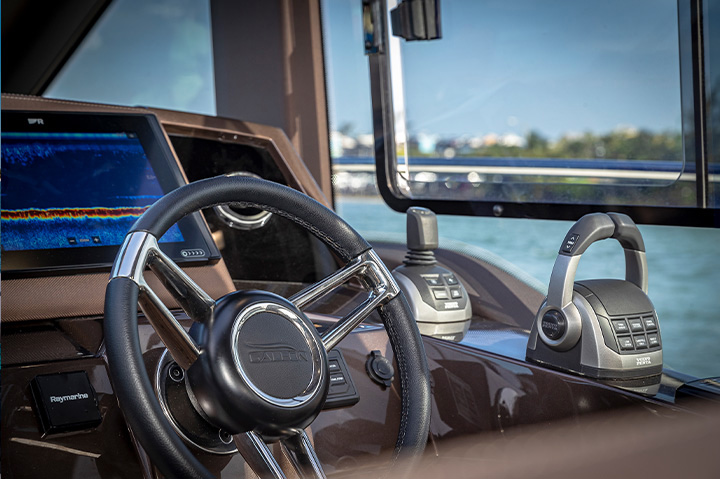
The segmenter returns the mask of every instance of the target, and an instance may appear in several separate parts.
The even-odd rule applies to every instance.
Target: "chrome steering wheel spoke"
[[[281,441],[282,446],[284,451],[293,464],[300,477],[304,479],[318,478],[319,479],[325,479],[326,477],[309,437],[304,430],[300,429],[293,435]]]
[[[198,322],[205,322],[211,317],[215,301],[196,284],[176,263],[160,250],[157,240],[152,234],[145,232],[133,232],[126,237],[120,251],[119,258],[111,273],[111,279],[118,277],[125,277],[136,283],[139,289],[138,300],[141,309],[179,366],[186,370],[194,363],[200,353],[200,349],[167,307],[150,287],[145,278],[145,271],[148,267],[191,319]]]
[[[233,440],[238,450],[255,474],[262,479],[285,479],[285,475],[269,448],[258,434],[251,431],[234,435]]]
[[[285,479],[285,475],[268,446],[259,435],[253,431],[234,435],[233,440],[238,450],[255,474],[262,479]],[[305,431],[300,429],[281,441],[282,450],[290,460],[299,477],[303,479],[327,479],[311,442]]]
[[[367,298],[351,312],[322,335],[323,346],[329,351],[333,348],[365,319],[378,307],[394,298],[399,292],[399,288],[389,271],[384,264],[373,250],[369,250],[352,260],[343,268],[294,295],[289,299],[297,307],[301,309],[329,293],[353,278],[358,278],[362,286],[368,293]]]

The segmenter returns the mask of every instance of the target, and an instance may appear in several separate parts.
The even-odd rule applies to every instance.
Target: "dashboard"
[[[106,364],[103,306],[110,265],[125,231],[151,202],[187,182],[219,175],[251,175],[290,186],[330,206],[284,134],[278,129],[239,121],[159,110],[132,109],[3,95],[2,284],[2,474],[6,477],[158,477],[123,416]],[[542,294],[505,270],[476,256],[441,249],[437,251],[438,264],[455,272],[467,291],[472,317],[467,334],[452,341],[423,337],[432,390],[432,412],[427,456],[430,461],[451,456],[453,442],[480,434],[495,440],[553,421],[571,419],[571,430],[582,429],[578,418],[614,410],[631,411],[636,419],[663,418],[669,422],[690,415],[689,394],[680,376],[666,375],[652,396],[525,361],[525,349]],[[186,219],[161,240],[160,247],[215,299],[237,290],[262,289],[287,297],[335,271],[342,262],[321,241],[288,220],[238,204],[225,211],[209,208]],[[397,376],[379,377],[370,370],[373,358],[383,357],[392,365],[396,357],[376,312],[343,340],[332,358],[330,399],[309,430],[326,474],[351,475],[374,468],[392,453],[400,426],[401,396]],[[98,415],[90,423],[76,420],[59,427],[39,397],[49,378],[75,376],[93,393]],[[244,461],[188,418],[176,413],[171,420],[196,457],[217,477],[246,477]],[[161,339],[142,313],[138,330],[144,363],[158,393],[168,401],[178,388]],[[362,288],[351,281],[305,310],[319,332],[326,331],[360,303]],[[402,264],[406,245],[376,242],[374,249],[390,270]],[[160,295],[181,325],[189,330],[193,324],[169,293]],[[155,292],[163,290],[159,282],[149,279]]]

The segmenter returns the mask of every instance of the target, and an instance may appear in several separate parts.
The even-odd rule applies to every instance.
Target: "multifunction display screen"
[[[127,233],[138,218],[162,196],[184,185],[186,181],[158,120],[151,113],[113,113],[24,111],[2,110],[1,176],[0,200],[2,239],[2,274],[8,278],[109,270]],[[200,212],[185,217],[169,229],[159,241],[161,249],[176,262],[186,265],[212,264],[221,257]]]
[[[141,143],[134,132],[100,133],[4,132],[2,136],[2,251],[40,250],[120,245],[134,221],[153,203],[163,196],[163,191]],[[165,242],[183,242],[183,236],[178,226],[174,225],[160,241]]]

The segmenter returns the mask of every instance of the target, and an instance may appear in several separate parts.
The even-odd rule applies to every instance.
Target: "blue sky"
[[[114,0],[64,68],[45,92],[45,96],[128,105],[143,105],[209,114],[216,114],[209,0]]]
[[[551,138],[586,131],[604,133],[621,126],[663,131],[681,129],[676,0],[442,0],[443,39],[437,41],[404,43],[403,56],[408,126],[411,132],[447,137],[513,133],[523,135],[534,129]],[[208,0],[116,0],[47,92],[48,96],[123,104],[154,106],[213,114],[215,110]],[[363,51],[361,0],[323,0],[323,9],[331,125],[335,129],[351,123],[356,134],[372,132],[368,61]]]
[[[443,38],[437,41],[404,43],[403,58],[408,123],[411,132],[450,136],[514,133],[523,135],[532,128],[550,137],[586,131],[602,133],[621,127],[645,128],[656,131],[681,130],[677,19],[677,2],[673,0],[638,0],[631,2],[619,0],[546,0],[443,0],[442,5]],[[354,123],[356,133],[371,133],[371,119],[367,59],[363,53],[359,0],[325,0],[323,5],[326,22],[325,38],[330,83],[329,88],[331,120],[335,129],[344,123]]]

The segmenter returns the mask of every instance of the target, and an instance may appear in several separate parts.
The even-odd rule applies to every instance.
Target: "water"
[[[649,274],[649,296],[656,308],[661,327],[665,366],[700,377],[720,376],[720,272],[720,229],[687,228],[647,225],[640,225],[640,229],[645,240]],[[548,283],[554,262],[561,242],[573,222],[500,218],[486,218],[442,215],[438,217],[440,238],[450,238],[483,248],[509,261],[544,284]],[[393,211],[379,199],[338,196],[336,200],[336,209],[340,215],[362,234],[370,238],[390,234],[405,235],[405,219],[403,214]],[[580,261],[577,279],[606,278],[624,278],[624,259],[620,245],[615,241],[602,241],[592,245]]]

